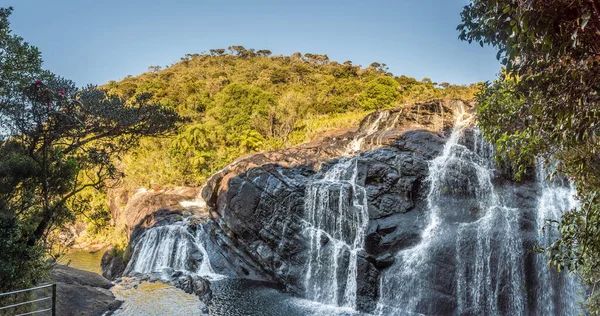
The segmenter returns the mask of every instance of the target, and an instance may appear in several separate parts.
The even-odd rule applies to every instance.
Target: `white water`
[[[430,163],[429,177],[430,191],[428,195],[428,225],[422,234],[420,243],[397,254],[395,263],[382,274],[380,290],[381,295],[377,312],[383,315],[439,314],[474,315],[527,315],[529,310],[525,274],[525,256],[524,241],[519,222],[523,215],[521,210],[510,206],[516,189],[499,191],[492,182],[494,170],[493,148],[484,142],[478,132],[474,130],[471,149],[465,146],[466,141],[465,127],[469,127],[470,119],[469,115],[458,115],[456,126],[445,146],[441,155]],[[535,263],[539,281],[535,300],[538,315],[577,315],[578,286],[575,280],[565,275],[559,277],[546,266],[544,257],[540,256]],[[548,184],[542,175],[538,175],[539,184],[542,188],[537,207],[537,242],[545,246],[554,236],[549,232],[541,233],[541,224],[548,218],[559,218],[562,213],[573,207],[573,189],[560,184]],[[469,175],[466,179],[455,174]]]
[[[166,268],[171,268],[175,270],[185,271],[190,270],[186,264],[189,260],[188,255],[194,246],[194,236],[190,234],[185,226],[177,225],[168,225],[149,229],[141,236],[136,244],[133,257],[128,266],[128,271],[142,273],[146,273],[159,272]]]
[[[369,218],[366,192],[364,187],[357,183],[358,169],[358,157],[343,157],[325,173],[322,179],[308,184],[305,193],[304,233],[308,235],[310,246],[306,268],[304,284],[307,298],[325,304],[355,308],[357,292],[357,255],[363,248],[365,233]],[[378,113],[374,120],[350,142],[346,150],[346,155],[354,154],[361,150],[364,140],[378,131],[381,123],[386,122],[389,116],[389,112],[383,111]]]
[[[159,273],[168,268],[178,271],[182,271],[191,274],[211,277],[214,279],[221,276],[215,273],[211,266],[208,254],[203,244],[206,233],[201,225],[198,227],[195,235],[192,234],[185,222],[165,226],[155,227],[148,230],[140,237],[134,247],[134,251],[131,259],[126,269],[126,274],[137,273]]]
[[[440,198],[453,190],[451,179],[446,179],[453,168],[462,169],[466,167],[475,167],[477,178],[473,179],[474,183],[469,183],[468,188],[474,191],[478,199],[487,210],[498,204],[498,198],[493,192],[493,187],[490,182],[491,172],[486,161],[459,143],[465,129],[473,118],[463,113],[458,113],[455,127],[440,156],[434,159],[430,164],[428,181],[430,185],[427,201],[428,205],[428,224],[421,236],[421,242],[412,248],[399,252],[396,256],[396,263],[385,272],[382,277],[380,290],[381,296],[378,307],[379,314],[390,314],[401,313],[406,314],[415,313],[419,308],[419,304],[427,304],[427,292],[431,291],[429,282],[431,277],[431,271],[436,269],[429,260],[437,249],[435,249],[438,237],[445,236],[458,227],[448,227],[444,225],[444,205],[440,203]],[[468,291],[464,280],[456,282],[457,292]],[[460,241],[461,228],[459,228],[457,241]],[[480,255],[484,250],[478,245]],[[480,240],[483,246],[490,244]],[[484,217],[481,221],[490,222]],[[492,217],[495,212],[488,212]]]
[[[310,241],[309,259],[307,264],[305,278],[305,286],[308,298],[326,304],[354,307],[356,300],[356,270],[357,252],[363,248],[365,230],[368,223],[368,213],[365,189],[356,183],[358,159],[354,158],[342,159],[325,174],[323,179],[312,183],[306,188],[305,207],[305,219],[307,226],[305,230],[309,237]]]
[[[380,111],[377,115],[373,122],[368,125],[365,130],[360,130],[350,143],[347,148],[345,154],[347,155],[356,153],[360,151],[366,138],[376,133],[379,129],[381,123],[387,121],[389,117],[389,111]],[[398,117],[397,115],[396,121]]]
[[[538,244],[547,248],[557,237],[559,232],[546,224],[548,220],[558,220],[565,211],[578,207],[579,203],[575,198],[577,193],[573,186],[565,183],[563,179],[550,179],[548,171],[540,159],[537,163],[538,186],[541,191],[538,201],[536,224]],[[569,276],[565,271],[559,275],[554,271],[547,268],[548,258],[540,253],[536,259],[536,269],[539,282],[539,289],[545,289],[538,293],[539,303],[535,308],[538,315],[576,315],[581,312],[579,303],[581,298],[579,294],[583,289],[573,276]]]
[[[457,233],[455,258],[457,271],[456,280],[457,309],[459,314],[465,313],[494,315],[501,314],[501,303],[507,306],[503,307],[514,315],[521,315],[526,313],[526,293],[523,289],[525,281],[523,241],[520,237],[519,219],[522,215],[519,209],[508,207],[503,200],[504,196],[500,196],[495,190],[492,180],[493,170],[493,148],[483,141],[478,131],[474,131],[473,140],[475,145],[473,151],[463,148],[468,156],[473,156],[472,160],[466,162],[477,169],[477,183],[474,187],[480,210],[484,212],[483,217],[474,222],[459,224]],[[477,244],[472,245],[473,239]]]
[[[203,256],[203,259],[199,268],[197,272],[198,275],[208,277],[213,280],[219,279],[225,276],[215,273],[215,272],[211,265],[208,252],[204,246],[204,244],[207,234],[205,230],[204,226],[200,226],[197,230],[195,238],[196,245],[197,245]]]
[[[194,199],[192,200],[188,200],[179,202],[180,205],[185,208],[201,208],[205,209],[207,207],[207,203],[206,202],[202,196],[202,191],[203,191],[206,184],[204,184],[200,189],[198,193]]]

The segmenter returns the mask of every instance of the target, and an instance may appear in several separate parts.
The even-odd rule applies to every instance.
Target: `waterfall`
[[[203,225],[200,225],[197,229],[195,240],[197,247],[201,251],[202,255],[202,261],[196,273],[201,276],[205,276],[209,277],[214,280],[219,279],[224,277],[224,276],[216,273],[213,268],[210,262],[209,255],[204,245],[205,242],[207,241],[208,235]]]
[[[427,227],[423,230],[420,243],[397,253],[395,263],[382,274],[380,286],[380,300],[376,311],[381,315],[442,314],[467,315],[525,315],[529,313],[527,283],[525,273],[526,257],[525,238],[520,226],[520,220],[526,210],[514,206],[518,188],[494,184],[493,148],[482,139],[478,130],[470,128],[470,115],[457,115],[457,123],[440,156],[430,162],[428,181],[430,188],[427,199],[428,211]],[[538,284],[534,300],[537,304],[536,315],[576,315],[579,310],[576,305],[578,289],[576,281],[564,274],[558,277],[545,264],[544,258],[540,255],[536,262]],[[563,185],[547,183],[544,176],[538,175],[538,185],[542,187],[535,212],[537,217],[536,241],[544,246],[555,236],[550,232],[541,232],[541,226],[546,219],[557,218],[565,211],[573,207],[573,189]]]
[[[358,157],[344,157],[328,169],[321,179],[308,184],[305,193],[304,233],[308,235],[310,246],[305,272],[304,284],[307,298],[326,304],[354,308],[356,304],[357,288],[357,255],[363,248],[365,233],[369,221],[366,189],[358,183]],[[365,139],[378,131],[380,124],[388,120],[389,112],[381,111],[375,118],[363,131],[359,131],[346,149],[346,154],[353,154],[360,151]]]
[[[195,235],[190,229],[185,222],[181,222],[174,224],[150,228],[140,236],[134,246],[132,257],[125,271],[125,274],[138,273],[157,273],[167,269],[205,276],[215,274],[210,264],[208,253],[205,249],[203,244],[206,234],[202,226],[198,224]]]
[[[477,184],[473,187],[478,205],[478,210],[483,213],[481,218],[474,222],[460,223],[457,228],[455,259],[456,267],[456,293],[458,314],[478,314],[495,315],[509,312],[514,315],[521,315],[526,313],[527,294],[524,289],[525,281],[523,241],[520,236],[519,220],[523,211],[505,204],[506,194],[498,193],[492,183],[493,169],[493,149],[489,144],[484,143],[477,129],[473,134],[474,149],[471,151],[463,146],[462,151],[473,158],[462,162],[474,167],[477,171]]]
[[[305,213],[306,230],[310,241],[310,248],[305,277],[305,286],[308,298],[326,304],[354,307],[356,299],[356,270],[357,252],[363,248],[364,234],[368,220],[368,214],[365,189],[356,183],[357,173],[357,158],[344,158],[323,175],[323,179],[309,184],[306,190]]]
[[[575,278],[564,271],[559,274],[547,268],[547,263],[549,259],[542,254],[538,254],[536,258],[536,266],[537,278],[539,283],[538,287],[536,311],[538,315],[576,315],[581,314],[579,303],[581,299],[579,293],[583,290]],[[537,173],[538,187],[541,192],[538,200],[536,224],[538,244],[545,247],[549,246],[558,236],[557,230],[545,224],[549,220],[559,220],[564,211],[578,207],[575,188],[559,177],[549,179],[549,172],[540,158],[537,162]]]
[[[559,219],[564,212],[577,206],[574,188],[559,177],[551,181],[547,176],[548,170],[539,162],[534,183],[532,178],[521,184],[502,178],[494,163],[494,148],[486,142],[474,126],[474,117],[460,108],[455,114],[456,123],[439,156],[429,162],[427,179],[428,191],[425,199],[411,216],[418,217],[418,228],[424,225],[418,242],[395,253],[393,264],[379,272],[379,300],[375,312],[381,315],[576,315],[581,312],[579,305],[581,286],[575,278],[564,272],[560,274],[547,267],[547,257],[531,252],[534,245],[548,246],[557,236],[556,229],[543,229],[546,221]],[[369,155],[359,156],[358,151],[380,146],[386,133],[394,129],[400,119],[400,113],[381,111],[367,120],[346,147],[344,156],[330,164],[305,183],[301,232],[307,243],[307,250],[302,255],[300,275],[294,274],[294,280],[303,285],[306,298],[320,303],[353,309],[357,307],[359,268],[378,260],[367,256],[364,246],[369,219],[369,200],[365,183],[364,165]],[[132,257],[125,274],[158,272],[175,270],[198,275],[214,275],[205,246],[206,234],[202,225],[190,225],[187,219],[182,222],[148,229],[135,243]],[[203,206],[203,200],[187,201],[192,205]],[[402,220],[402,214],[395,214],[394,220]]]
[[[435,254],[448,251],[442,247],[448,244],[453,235],[457,236],[455,244],[459,249],[464,241],[461,235],[482,235],[474,246],[476,253],[470,255],[471,259],[476,254],[475,277],[489,278],[491,266],[487,264],[485,253],[490,247],[489,235],[485,236],[493,221],[495,214],[513,213],[515,210],[493,210],[499,208],[499,198],[494,192],[491,182],[491,172],[489,160],[489,148],[477,142],[473,152],[462,143],[464,133],[472,118],[464,113],[457,115],[457,121],[454,129],[443,149],[442,154],[430,163],[428,181],[430,188],[427,199],[428,209],[428,225],[422,232],[420,244],[400,252],[396,256],[396,263],[383,273],[380,290],[381,296],[378,309],[381,314],[435,313],[423,305],[436,305],[428,295],[432,290],[441,291],[450,291],[445,295],[452,296],[451,290],[443,288],[450,282],[440,279],[451,269],[438,262],[431,261]],[[474,223],[458,223],[447,225],[461,215],[460,201],[451,201],[453,195],[463,195],[472,196],[480,205],[471,205],[477,213],[485,213],[482,217]],[[458,271],[459,277],[455,285],[458,296],[471,296],[469,292],[477,294],[483,290],[476,287],[477,283],[464,279],[466,273]],[[463,260],[460,251],[456,251],[456,258],[447,259]],[[467,180],[460,177],[462,173],[471,175]],[[483,282],[478,283],[482,286],[493,286]],[[477,301],[480,307],[484,302]],[[439,308],[446,309],[447,305]]]

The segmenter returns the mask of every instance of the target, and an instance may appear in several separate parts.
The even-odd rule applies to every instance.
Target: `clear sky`
[[[269,49],[275,54],[289,55],[295,52],[327,54],[331,60],[342,62],[348,60],[365,66],[374,61],[386,63],[395,75],[406,75],[417,78],[430,77],[433,81],[463,84],[493,79],[499,68],[493,49],[458,41],[456,27],[460,20],[460,11],[469,0],[309,0],[297,1],[233,0],[229,1],[179,0],[0,0],[0,6],[13,6],[15,10],[10,18],[13,31],[41,50],[46,68],[81,85],[100,84],[145,72],[150,65],[166,66],[172,64],[188,53],[198,53],[213,48],[225,48],[231,45],[241,45],[247,48]]]

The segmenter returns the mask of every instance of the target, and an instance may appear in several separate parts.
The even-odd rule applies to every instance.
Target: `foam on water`
[[[137,273],[159,273],[167,269],[184,272],[188,274],[203,276],[213,280],[224,276],[215,273],[210,263],[209,255],[204,246],[204,242],[206,242],[207,235],[202,225],[198,225],[195,233],[188,227],[185,221],[169,225],[154,227],[146,231],[137,241],[134,246],[134,250],[131,258],[125,271],[125,275]]]

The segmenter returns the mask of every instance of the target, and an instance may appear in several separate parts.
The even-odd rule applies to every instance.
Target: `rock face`
[[[194,294],[199,297],[200,300],[204,302],[209,302],[212,298],[212,292],[210,286],[210,282],[204,278],[197,276],[193,276],[187,275],[173,281],[173,285],[183,290],[189,294]]]
[[[124,225],[130,234],[136,226],[148,216],[159,210],[172,210],[170,211],[182,210],[181,202],[194,200],[199,193],[197,188],[185,187],[175,187],[173,188],[166,188],[150,189],[140,188],[135,192],[131,192],[123,190],[113,189],[109,192],[109,206],[111,213],[111,225],[116,226]]]
[[[310,242],[303,234],[303,223],[305,213],[306,185],[321,178],[332,165],[324,165],[319,172],[304,167],[284,168],[273,165],[265,165],[229,179],[227,190],[223,190],[215,207],[215,242],[225,249],[231,249],[230,258],[234,266],[239,267],[238,276],[252,277],[250,270],[265,279],[282,283],[290,291],[300,294],[304,293],[303,282]],[[365,153],[358,158],[358,184],[366,189],[369,219],[365,242],[365,252],[358,254],[359,277],[357,306],[362,310],[370,311],[375,308],[378,295],[379,270],[393,263],[393,254],[400,249],[412,246],[417,242],[424,225],[424,194],[427,190],[424,180],[427,176],[427,161],[437,154],[443,145],[443,139],[434,133],[423,131],[412,131],[400,136],[394,145]]]
[[[415,106],[411,109],[396,109],[374,113],[365,118],[358,129],[339,136],[326,138],[316,142],[277,152],[266,152],[239,159],[210,179],[201,193],[210,208],[212,220],[211,240],[220,256],[228,262],[238,276],[275,282],[283,285],[288,291],[327,303],[351,306],[363,311],[373,311],[379,297],[379,282],[381,271],[392,264],[398,251],[417,244],[425,226],[428,162],[439,154],[443,147],[448,132],[454,124],[453,110],[470,105],[456,100],[443,100]],[[335,289],[314,296],[311,280],[307,279],[308,270],[315,274],[315,269],[322,269],[323,275],[334,273],[337,284]],[[341,212],[335,203],[345,203],[363,209],[366,220],[346,221],[328,213]],[[309,187],[330,181],[331,177],[340,172],[348,174],[337,189],[332,185],[327,188],[326,197],[308,197]],[[322,260],[326,249],[345,252],[328,262],[337,268],[331,272],[320,265],[315,265],[316,260]],[[364,234],[364,248],[349,246],[359,233]],[[309,219],[307,207],[318,208],[320,213]],[[340,277],[346,270],[356,276],[356,284],[352,284],[353,277]],[[317,206],[307,204],[310,199],[317,199]],[[338,158],[353,152],[355,158]],[[350,169],[340,169],[340,164],[347,164]],[[318,233],[309,232],[317,227]]]
[[[108,289],[113,285],[110,281],[95,273],[80,270],[61,265],[56,265],[51,273],[51,278],[57,285],[57,315],[73,316],[88,315],[101,316],[108,312],[109,314],[121,305],[121,301],[116,300],[112,293]]]
[[[198,193],[197,189],[185,187],[175,187],[177,188],[150,190],[141,189],[129,199],[122,216],[124,222],[130,233],[142,222],[146,225],[152,225],[151,220],[156,217],[160,217],[169,211],[175,212],[183,209],[179,202],[190,200],[194,200]],[[161,214],[154,214],[161,209]]]
[[[271,164],[287,168],[302,167],[314,170],[320,169],[321,165],[339,157],[348,152],[348,147],[354,147],[355,151],[363,150],[393,144],[398,136],[408,131],[425,130],[436,132],[448,131],[454,124],[454,113],[458,107],[473,108],[473,103],[459,100],[445,99],[410,106],[405,108],[397,108],[373,113],[364,118],[356,130],[343,130],[329,133],[311,142],[299,146],[276,151],[254,153],[240,158],[209,178],[201,193],[205,201],[212,207],[216,205],[219,192],[225,190],[229,179],[253,168]],[[361,138],[361,142],[351,144],[356,137]]]

